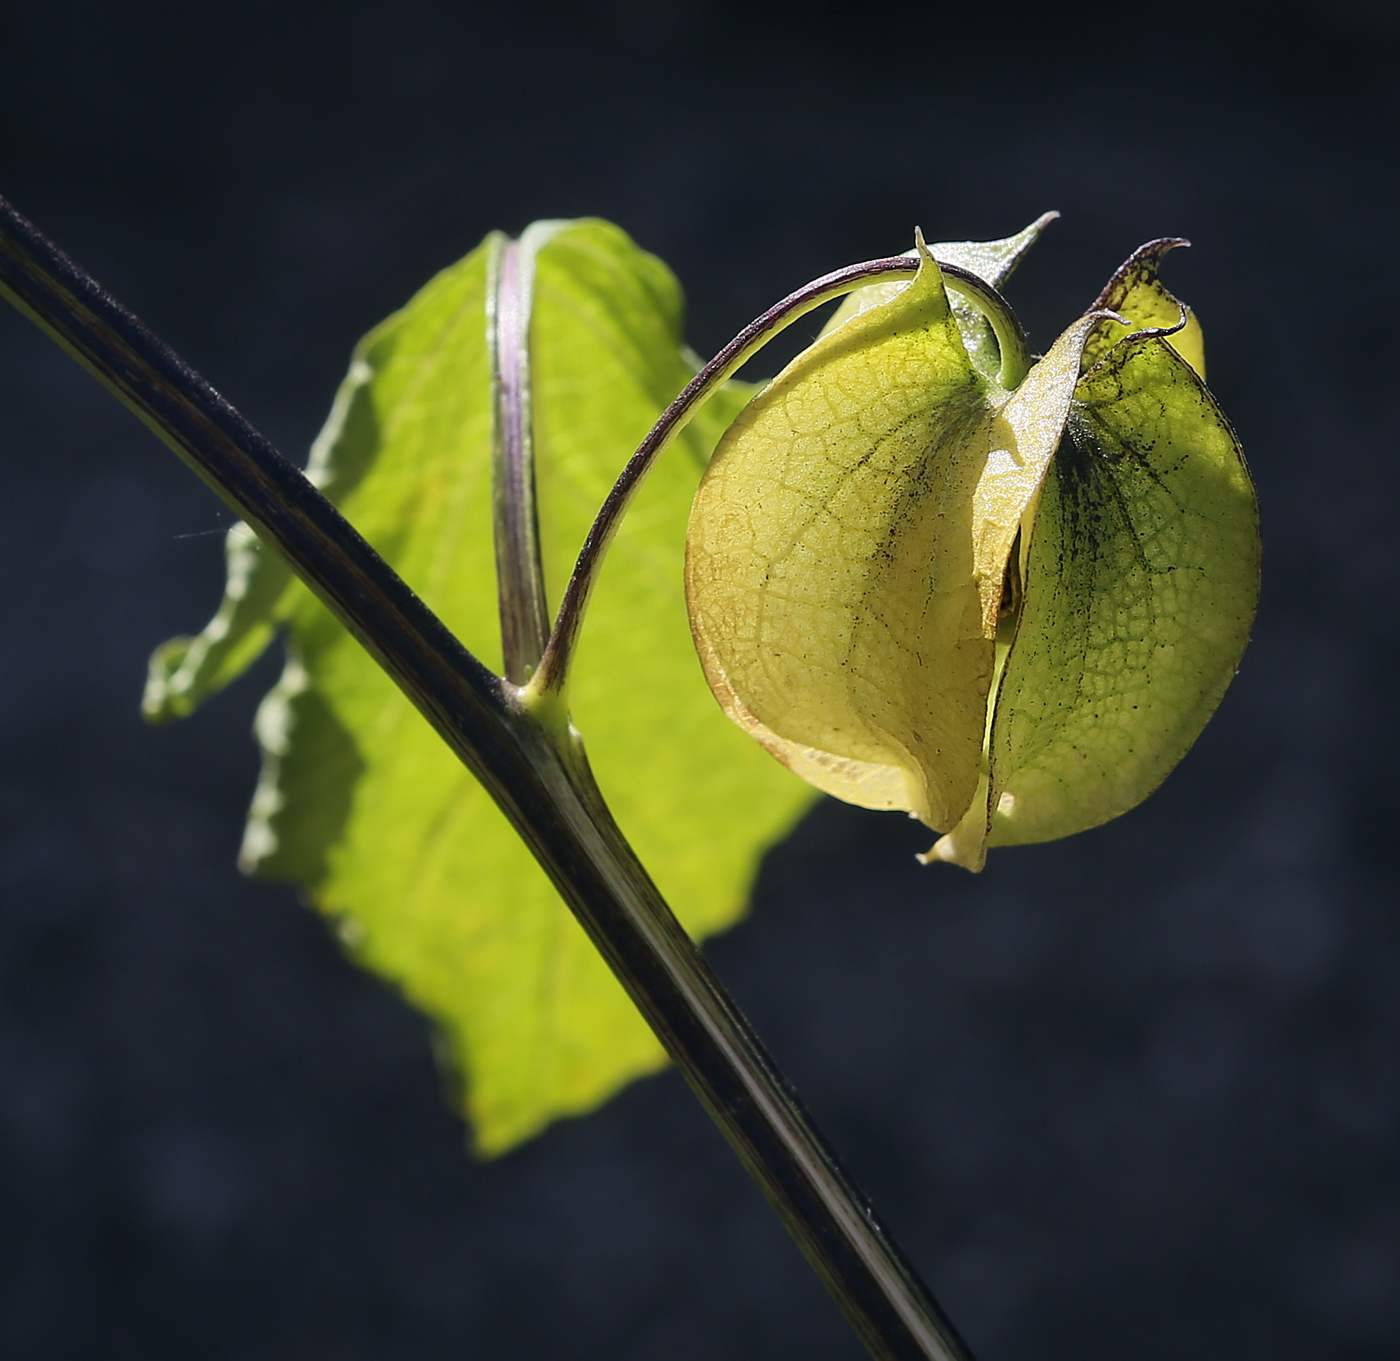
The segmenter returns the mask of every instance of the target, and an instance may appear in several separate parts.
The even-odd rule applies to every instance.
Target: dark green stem
[[[883,1230],[722,986],[668,908],[622,837],[601,800],[562,707],[526,695],[482,666],[318,491],[202,379],[0,199],[0,290],[93,372],[277,550],[377,660],[483,784],[518,830],[785,1223],[873,1356],[883,1361],[967,1361],[968,1353],[898,1248]]]

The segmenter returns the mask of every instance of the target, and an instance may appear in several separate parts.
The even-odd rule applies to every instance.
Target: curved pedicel
[[[530,703],[552,703],[565,687],[577,639],[602,560],[631,501],[659,455],[690,420],[704,401],[765,345],[805,314],[855,289],[894,276],[916,274],[922,263],[920,256],[901,256],[853,264],[816,279],[774,305],[741,331],[701,369],[663,413],[624,468],[598,514],[577,559],[540,665],[526,689]],[[1000,293],[972,272],[937,261],[946,288],[959,293],[986,315],[1002,352],[1001,385],[1010,389],[1020,382],[1029,366],[1028,345],[1019,321]],[[919,233],[918,243],[921,254],[928,252]]]

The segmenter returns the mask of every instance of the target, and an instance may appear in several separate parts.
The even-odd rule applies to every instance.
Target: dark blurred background
[[[751,918],[709,951],[983,1361],[1388,1359],[1400,1353],[1400,930],[1394,683],[1397,651],[1397,11],[1383,0],[1324,0],[1296,9],[1215,4],[878,7],[656,0],[490,7],[442,0],[100,4],[0,1],[0,190],[155,327],[291,455],[315,434],[356,337],[492,228],[587,212],[614,218],[676,269],[690,296],[690,341],[707,354],[778,295],[838,264],[906,248],[915,222],[933,239],[1004,235],[1051,206],[1064,212],[1010,289],[1041,346],[1086,305],[1132,247],[1159,234],[1192,236],[1167,272],[1206,324],[1214,388],[1245,440],[1264,506],[1267,587],[1253,645],[1217,720],[1164,789],[1130,817],[1067,843],[997,854],[981,878],[913,863],[928,838],[905,820],[824,804],[764,864]],[[148,650],[204,621],[221,588],[221,507],[176,460],[27,322],[5,308],[0,327],[0,1354],[11,1361],[122,1358],[304,1361],[857,1359],[858,1346],[674,1073],[650,1081],[493,1164],[472,1163],[434,1071],[428,1026],[380,983],[355,971],[293,892],[241,880],[232,863],[257,764],[248,726],[275,659],[187,724],[153,732],[136,715]]]

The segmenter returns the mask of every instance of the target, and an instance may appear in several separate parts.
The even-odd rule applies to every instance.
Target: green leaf
[[[494,804],[369,658],[283,566],[244,531],[231,550],[230,596],[203,636],[168,644],[154,659],[145,710],[156,720],[183,714],[254,659],[278,622],[288,626],[289,664],[257,717],[266,761],[246,833],[242,863],[252,872],[305,884],[316,904],[336,918],[355,957],[393,980],[441,1025],[481,1153],[498,1154],[561,1115],[589,1110],[627,1081],[664,1064],[659,1045]],[[570,686],[574,718],[617,820],[687,928],[699,938],[740,917],[759,853],[790,825],[811,794],[728,723],[709,697],[690,639],[683,599],[682,552],[689,503],[716,437],[748,395],[736,386],[709,403],[653,472],[619,531],[590,606]],[[368,539],[485,662],[500,667],[491,519],[491,412],[485,318],[487,241],[362,341],[308,469]],[[532,375],[537,484],[546,585],[555,605],[594,513],[635,445],[691,374],[679,341],[681,294],[668,269],[607,223],[586,221],[536,227]]]

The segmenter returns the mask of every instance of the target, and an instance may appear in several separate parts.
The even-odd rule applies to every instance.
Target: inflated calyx
[[[1119,269],[1099,299],[1022,377],[962,288],[951,305],[936,253],[998,285],[1034,231],[1002,243],[921,250],[917,275],[849,298],[826,331],[751,402],[720,442],[695,500],[688,533],[687,590],[692,629],[708,682],[726,713],[782,762],[824,791],[864,807],[906,810],[942,835],[928,856],[981,869],[987,847],[1050,840],[1101,824],[1140,803],[1182,757],[1220,701],[1246,644],[1258,592],[1259,544],[1255,495],[1235,437],[1202,381],[1203,353],[1197,321],[1158,281],[1159,260],[1178,241],[1149,242]],[[1002,315],[994,334],[1013,333]]]

